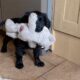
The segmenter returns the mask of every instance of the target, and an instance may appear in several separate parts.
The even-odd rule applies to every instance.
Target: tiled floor
[[[33,58],[30,54],[32,54],[32,52],[31,51],[25,52],[28,54],[24,55],[23,61],[24,63],[24,68],[20,70],[16,69],[15,66],[15,60],[14,49],[13,45],[12,47],[10,42],[8,49],[8,52],[3,54],[4,53],[0,53],[0,76],[2,76],[4,78],[8,78],[12,80],[80,80],[80,68],[79,66],[72,63],[58,56],[53,53],[46,54],[43,56],[41,56],[41,58],[45,63],[45,67],[40,68],[35,66],[34,67]],[[0,49],[1,47],[2,43],[1,45],[0,43]],[[1,40],[0,42],[1,44]]]

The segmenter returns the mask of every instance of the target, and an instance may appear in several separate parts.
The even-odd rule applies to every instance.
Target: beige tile
[[[47,80],[41,77],[35,80]]]
[[[58,66],[49,72],[42,76],[43,77],[47,79],[45,80],[80,80],[80,67],[76,65],[69,62],[64,62],[64,63]]]
[[[42,58],[48,62],[55,65],[55,66],[59,64],[60,64],[66,60],[64,59],[63,58],[58,56],[53,53],[49,53],[42,56]]]
[[[30,56],[26,54],[25,56],[24,54],[23,60],[24,64],[24,68],[20,70],[15,68],[15,59],[14,50],[11,52],[8,51],[8,53],[2,54],[0,52],[0,74],[2,77],[9,78],[15,80],[34,80],[38,77],[46,72],[53,67],[55,66],[48,63],[49,62],[43,61],[45,62],[45,66],[41,68],[35,66],[33,62],[33,58]]]

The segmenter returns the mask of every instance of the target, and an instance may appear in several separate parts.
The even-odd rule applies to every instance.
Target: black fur
[[[15,46],[16,51],[15,49],[16,57],[16,65],[15,63],[16,68],[20,69],[23,68],[24,64],[23,66],[23,61],[22,60],[25,49],[31,48],[28,46],[28,43],[20,40],[21,39],[13,39],[5,35],[4,40],[3,38],[3,43],[2,47],[1,52],[6,52],[7,50],[7,45],[10,40],[12,40]],[[38,15],[38,19],[36,23],[36,27],[35,31],[38,32],[42,31],[43,27],[46,26],[48,28],[50,28],[50,22],[46,14],[44,13],[42,13],[38,11],[32,11],[30,12],[26,12],[25,15],[19,18],[10,18],[16,23],[28,23],[28,18],[31,13],[34,12]],[[34,50],[33,48],[34,60],[34,64],[39,67],[45,66],[44,65],[44,64],[40,59],[40,54],[42,53],[42,49],[41,46],[40,46],[36,44],[37,46]],[[3,21],[1,25],[4,25],[2,24],[6,22],[4,21]]]
[[[13,40],[14,46],[15,44],[15,50],[16,48],[15,52],[16,56],[16,65],[15,63],[16,68],[20,69],[24,67],[22,57],[23,59],[23,56],[26,48],[27,49],[31,49],[28,45],[28,43],[23,41],[19,39],[13,39],[7,36],[5,36],[3,40],[3,43],[1,51],[1,52],[5,53],[3,52],[7,52],[7,45],[9,41]],[[40,59],[40,54],[42,53],[42,49],[41,46],[40,46],[36,44],[37,45],[35,49],[33,49],[34,59],[34,64],[39,67],[45,66],[44,65],[44,64]]]

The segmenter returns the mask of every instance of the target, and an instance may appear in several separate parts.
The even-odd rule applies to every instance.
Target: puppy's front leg
[[[18,47],[17,46],[16,53],[16,65],[15,63],[16,68],[20,69],[24,67],[22,57],[23,59],[23,51]]]
[[[39,67],[43,67],[44,65],[44,61],[43,63],[40,59],[40,55],[42,52],[42,50],[40,46],[38,44],[37,47],[33,50],[34,58],[34,64]]]

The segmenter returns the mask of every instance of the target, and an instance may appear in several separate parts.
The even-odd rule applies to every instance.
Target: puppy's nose
[[[34,30],[37,32],[41,32],[43,28],[39,27]]]

